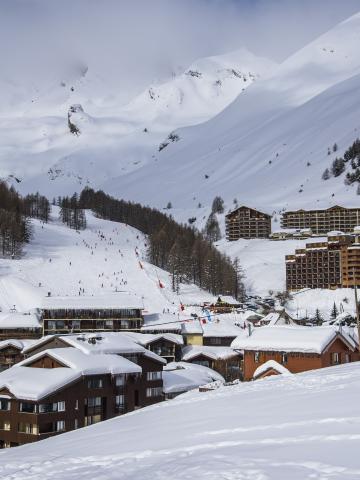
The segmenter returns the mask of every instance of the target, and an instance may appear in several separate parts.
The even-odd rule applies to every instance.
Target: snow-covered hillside
[[[194,479],[219,480],[306,480],[315,479],[330,480],[358,479],[360,475],[360,460],[357,454],[360,443],[358,404],[360,389],[360,366],[357,362],[301,374],[270,378],[230,387],[224,387],[209,393],[190,392],[173,400],[137,411],[105,422],[26,446],[1,451],[0,474],[3,480],[67,480],[71,479],[142,480]]]
[[[208,205],[215,195],[222,195],[228,203],[236,196],[240,204],[244,203],[269,211],[283,208],[327,206],[338,202],[353,206],[357,203],[356,188],[344,186],[344,176],[324,181],[320,178],[324,170],[330,165],[336,154],[328,154],[328,149],[336,142],[339,148],[337,155],[341,154],[360,133],[360,58],[357,51],[360,37],[360,14],[357,14],[320,37],[289,58],[268,77],[255,83],[216,117],[200,125],[178,130],[179,141],[172,143],[157,156],[155,161],[125,177],[114,179],[105,185],[106,190],[143,201],[150,201],[159,206],[170,200],[175,207],[195,208],[198,202]],[[156,186],[157,177],[170,188],[165,191]],[[133,184],[141,186],[135,191],[130,188]]]
[[[145,261],[146,251],[146,239],[141,232],[124,224],[97,219],[91,213],[87,212],[88,229],[80,232],[69,229],[57,219],[58,209],[53,207],[52,221],[45,225],[36,220],[32,221],[34,233],[32,241],[26,246],[24,258],[17,260],[0,259],[0,307],[3,312],[7,312],[15,306],[16,310],[23,312],[42,305],[42,300],[50,291],[52,296],[78,296],[79,292],[84,296],[115,294],[119,292],[126,292],[138,298],[138,304],[150,312],[160,312],[169,307],[170,312],[179,313],[180,302],[198,304],[202,301],[211,300],[212,296],[193,285],[182,285],[179,296],[172,292],[169,274]],[[164,287],[160,288],[159,279]]]
[[[70,67],[60,62],[49,78],[42,79],[40,87],[29,85],[27,94],[17,92],[18,85],[5,85],[0,98],[5,105],[0,118],[0,176],[15,175],[22,182],[16,185],[23,191],[40,190],[48,195],[69,193],[82,188],[87,183],[99,188],[115,177],[125,175],[147,164],[155,162],[159,146],[175,128],[198,123],[209,119],[224,108],[257,79],[273,69],[274,63],[269,60],[256,57],[243,48],[230,54],[200,59],[182,73],[163,83],[153,84],[126,105],[116,94],[116,88],[109,86],[106,81],[89,67],[80,63]],[[72,123],[76,126],[78,135],[71,134],[68,125],[68,112]],[[4,98],[7,94],[12,98],[7,104]],[[27,86],[21,83],[23,90]]]

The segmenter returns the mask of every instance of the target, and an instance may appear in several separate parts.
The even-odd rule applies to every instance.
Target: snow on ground
[[[161,311],[165,308],[178,314],[180,303],[199,303],[206,300],[210,300],[212,296],[193,285],[181,286],[180,296],[171,291],[171,280],[168,273],[155,267],[144,260],[146,253],[146,237],[139,231],[124,224],[97,219],[90,212],[86,213],[89,228],[80,232],[69,229],[58,220],[58,207],[53,207],[52,221],[47,224],[34,220],[32,221],[34,233],[32,241],[26,246],[23,258],[19,260],[0,259],[0,307],[4,313],[15,306],[18,311],[24,311],[38,307],[43,303],[43,299],[51,292],[51,296],[79,296],[79,291],[83,296],[116,294],[116,292],[126,292],[136,296],[139,305],[150,311]],[[165,288],[158,287],[160,279]]]
[[[270,290],[277,291],[281,291],[285,290],[286,284],[285,255],[292,254],[299,248],[303,248],[306,243],[326,241],[326,238],[317,237],[304,240],[296,240],[276,241],[265,239],[242,239],[233,242],[229,242],[223,239],[215,244],[219,250],[233,259],[238,258],[241,266],[244,270],[245,276],[245,286],[250,294],[268,295]]]
[[[360,392],[360,366],[359,362],[295,375],[271,377],[263,380],[225,387],[207,393],[191,392],[167,402],[139,410],[121,417],[37,443],[0,452],[0,475],[3,480],[86,480],[90,479],[115,480],[189,480],[194,478],[208,480],[331,480],[358,479],[360,475],[360,459],[357,453],[360,446],[360,418],[358,404]]]

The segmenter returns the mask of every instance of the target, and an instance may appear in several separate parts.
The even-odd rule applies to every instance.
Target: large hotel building
[[[317,288],[334,289],[344,287],[360,286],[360,249],[359,236],[346,234],[339,232],[330,232],[326,242],[307,243],[304,248],[295,250],[295,254],[286,256],[286,284],[287,290],[293,291],[308,288]]]
[[[318,235],[325,235],[331,231],[341,231],[347,233],[352,233],[355,227],[360,225],[360,208],[346,208],[339,206],[334,206],[324,210],[306,210],[288,211],[283,214],[281,221],[281,227],[289,229],[301,229],[310,228],[313,234]]]

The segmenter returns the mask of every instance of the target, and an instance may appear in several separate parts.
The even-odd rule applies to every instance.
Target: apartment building
[[[286,272],[286,286],[288,291],[294,291],[306,288],[315,288],[334,289],[344,287],[351,287],[355,285],[360,285],[360,246],[358,242],[358,238],[354,235],[347,235],[335,232],[329,235],[326,242],[321,242],[307,243],[304,248],[295,250],[295,254],[285,256]]]
[[[331,231],[341,231],[345,233],[352,233],[355,227],[360,225],[360,208],[347,208],[336,205],[330,208],[321,210],[306,210],[288,211],[283,214],[281,221],[281,227],[289,229],[311,229],[312,233],[316,235],[325,235]]]
[[[225,219],[226,223],[226,237],[228,241],[234,241],[243,238],[268,238],[271,232],[271,216],[267,214],[245,206],[241,206],[227,215]]]

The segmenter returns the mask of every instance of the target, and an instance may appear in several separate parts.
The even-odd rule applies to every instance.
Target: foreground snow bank
[[[360,478],[360,457],[356,454],[360,446],[360,418],[358,404],[360,389],[360,362],[296,375],[271,377],[263,381],[224,387],[208,393],[190,392],[174,400],[143,409],[127,415],[35,444],[0,452],[0,477],[5,480],[45,480],[94,479],[119,480],[123,479],[160,480],[176,479],[279,480],[329,479],[333,480],[354,479]]]

